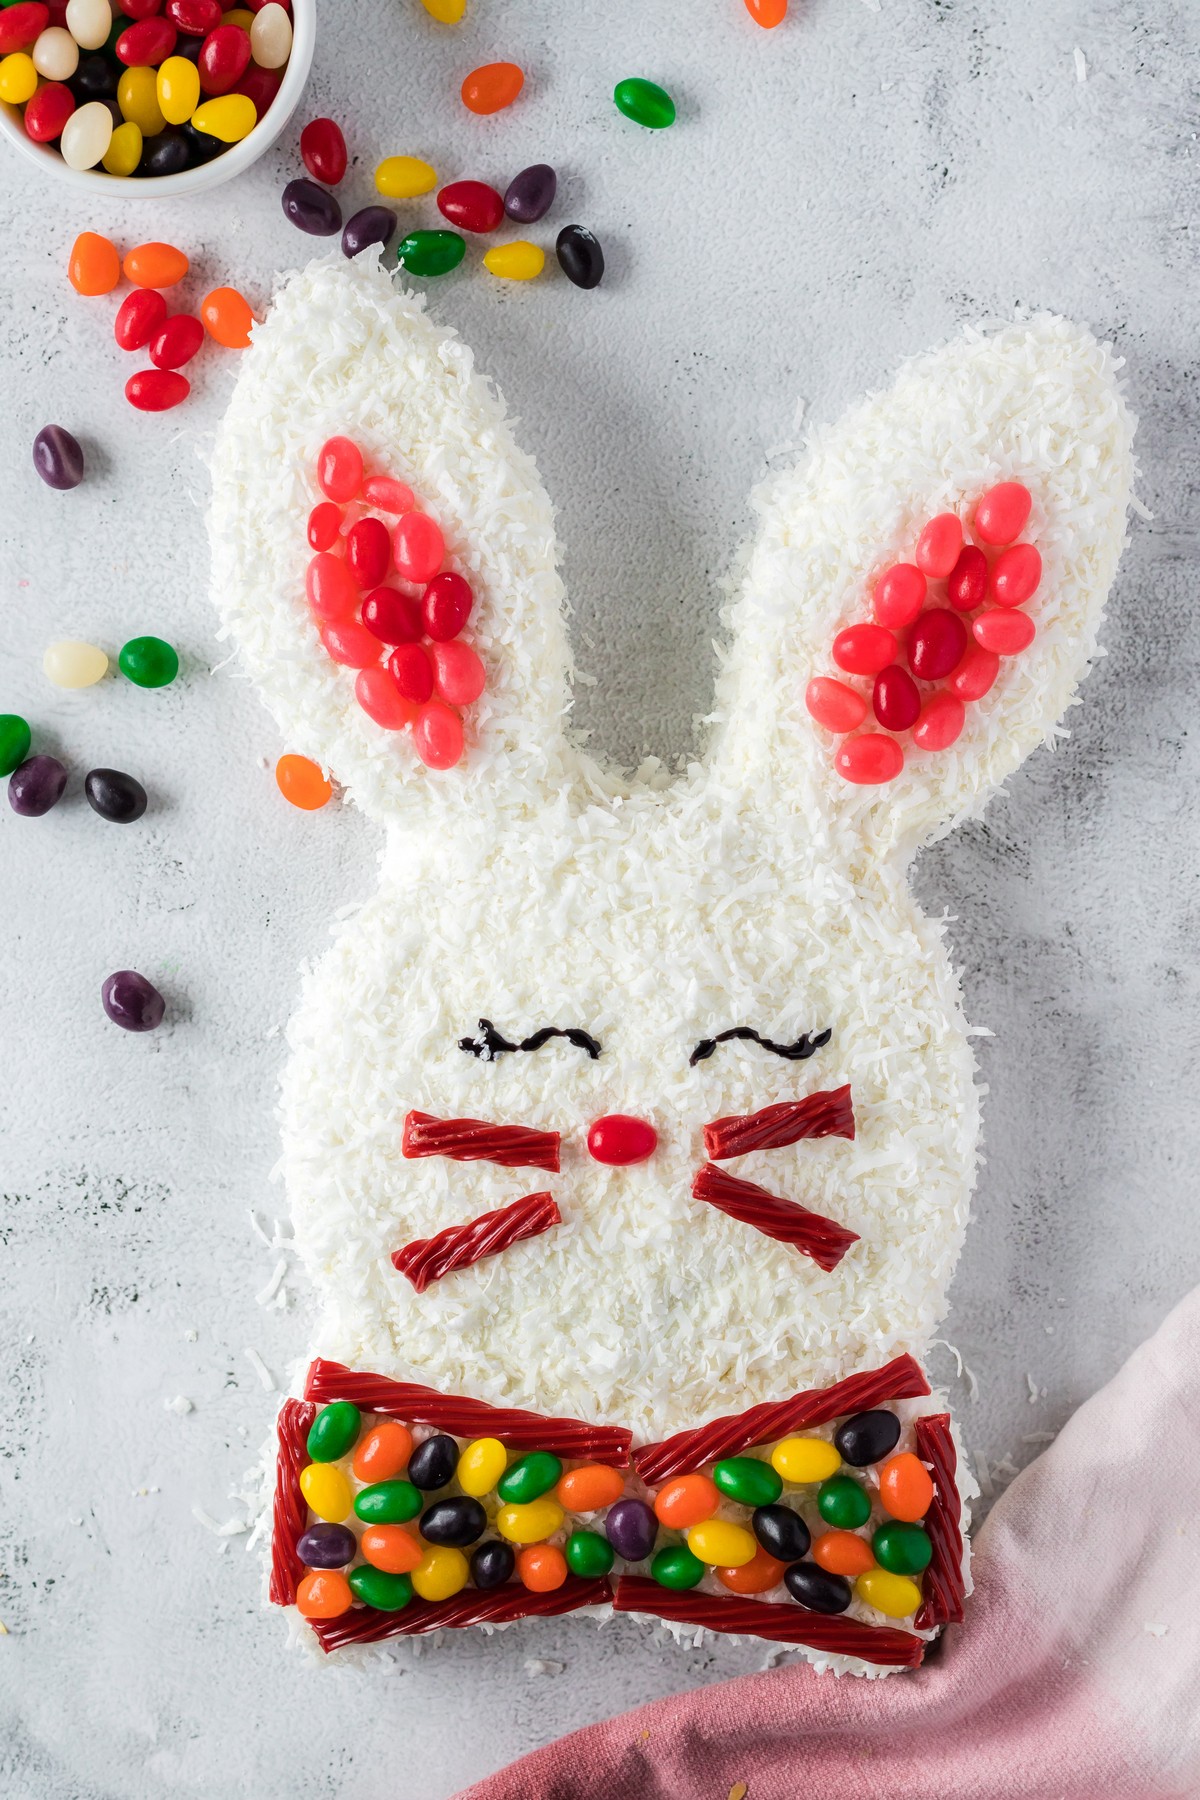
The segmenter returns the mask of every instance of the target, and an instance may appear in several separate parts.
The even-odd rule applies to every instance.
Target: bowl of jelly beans
[[[105,0],[12,0],[0,9],[0,130],[16,149],[46,172],[95,197],[105,185],[133,195],[171,197],[211,188],[244,170],[276,140],[299,101],[312,63],[316,0]]]

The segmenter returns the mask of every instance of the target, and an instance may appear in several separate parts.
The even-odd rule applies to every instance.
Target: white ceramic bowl
[[[101,168],[80,171],[69,168],[55,147],[32,142],[24,131],[20,107],[0,102],[0,132],[21,155],[41,168],[45,174],[92,198],[175,198],[208,190],[228,181],[252,164],[277,138],[296,108],[310,71],[315,45],[315,0],[292,0],[293,44],[280,89],[267,113],[247,136],[205,164],[173,175],[146,178],[112,176]]]

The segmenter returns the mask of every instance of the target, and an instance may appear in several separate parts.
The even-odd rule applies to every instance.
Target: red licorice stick
[[[631,1434],[628,1429],[540,1415],[531,1411],[498,1407],[470,1398],[444,1395],[422,1386],[394,1381],[374,1374],[357,1373],[336,1362],[318,1359],[310,1366],[304,1396],[322,1406],[334,1400],[351,1400],[363,1410],[429,1426],[438,1431],[467,1439],[490,1434],[517,1450],[544,1449],[563,1457],[599,1462],[622,1468],[629,1463]]]
[[[960,1526],[961,1506],[955,1478],[957,1462],[948,1413],[926,1415],[914,1421],[918,1457],[931,1467],[935,1487],[934,1500],[924,1524],[933,1546],[933,1556],[923,1578],[923,1603],[914,1620],[918,1630],[927,1630],[952,1622],[962,1622],[965,1585],[962,1566],[963,1544]]]
[[[647,1486],[654,1487],[677,1474],[695,1472],[710,1463],[764,1443],[771,1442],[803,1428],[878,1406],[887,1401],[927,1395],[930,1391],[921,1369],[911,1356],[904,1354],[878,1370],[855,1374],[825,1389],[808,1390],[781,1401],[758,1404],[740,1414],[719,1418],[704,1426],[683,1431],[657,1443],[640,1447],[633,1453],[634,1469]]]
[[[275,1491],[273,1505],[272,1560],[269,1590],[270,1602],[279,1605],[291,1605],[295,1601],[297,1584],[304,1572],[304,1566],[296,1553],[296,1546],[307,1525],[308,1508],[300,1489],[299,1478],[301,1470],[308,1464],[307,1435],[318,1410],[312,1402],[288,1398],[283,1404],[277,1421],[278,1449]]]
[[[859,1236],[831,1220],[789,1200],[774,1196],[758,1185],[733,1176],[709,1163],[695,1173],[692,1188],[693,1198],[705,1201],[729,1216],[778,1241],[791,1245],[811,1257],[823,1270],[832,1271]]]
[[[775,1104],[748,1115],[732,1115],[710,1122],[704,1129],[705,1151],[711,1160],[720,1161],[752,1151],[785,1147],[806,1138],[835,1135],[853,1140],[855,1130],[851,1090],[848,1084],[836,1090],[817,1092],[800,1100]]]
[[[920,1666],[925,1648],[924,1639],[896,1628],[871,1626],[844,1616],[817,1614],[798,1605],[712,1595],[695,1590],[671,1591],[644,1577],[621,1576],[613,1600],[614,1611],[638,1613],[674,1622],[702,1626],[713,1631],[764,1638],[775,1642],[792,1643],[832,1654],[854,1656],[881,1666],[914,1668]]]
[[[444,1156],[461,1161],[481,1160],[512,1167],[531,1166],[559,1173],[560,1134],[521,1126],[501,1125],[470,1119],[443,1120],[419,1111],[409,1111],[403,1127],[402,1154],[409,1158]]]
[[[377,1643],[398,1635],[421,1635],[438,1629],[506,1623],[532,1616],[556,1616],[589,1606],[610,1604],[612,1595],[608,1579],[569,1577],[556,1591],[537,1593],[513,1583],[491,1590],[467,1589],[440,1603],[414,1600],[397,1612],[384,1612],[371,1608],[356,1608],[337,1618],[310,1622],[326,1653],[349,1645]]]
[[[561,1222],[561,1214],[550,1192],[537,1192],[462,1225],[448,1227],[428,1239],[413,1240],[391,1256],[395,1268],[409,1279],[418,1294],[453,1270],[461,1269],[498,1253],[523,1240],[540,1234]]]

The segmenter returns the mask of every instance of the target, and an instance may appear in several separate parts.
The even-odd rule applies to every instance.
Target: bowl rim
[[[20,107],[0,101],[0,131],[19,154],[66,185],[93,198],[164,200],[204,191],[234,178],[259,158],[274,143],[294,113],[311,70],[315,46],[316,0],[290,0],[293,26],[293,44],[281,86],[267,112],[248,135],[205,164],[172,175],[153,177],[114,176],[100,168],[85,170],[70,169],[54,146],[35,143],[24,131]]]

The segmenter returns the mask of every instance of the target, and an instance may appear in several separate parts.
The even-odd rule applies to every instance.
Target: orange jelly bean
[[[221,287],[211,291],[201,303],[200,316],[210,337],[224,347],[239,349],[249,347],[251,329],[255,321],[249,304],[239,292],[231,287]]]
[[[773,29],[783,22],[787,11],[787,0],[745,0],[747,10],[754,21],[765,29]]]
[[[510,62],[497,62],[476,68],[462,82],[461,95],[464,105],[471,111],[479,115],[489,115],[504,109],[515,101],[523,86],[524,74],[519,66]]]
[[[653,1504],[653,1510],[661,1523],[673,1529],[686,1529],[709,1520],[717,1510],[721,1497],[714,1483],[709,1477],[697,1473],[678,1478],[666,1484],[658,1493]]]
[[[410,1532],[398,1525],[376,1525],[363,1531],[360,1541],[360,1548],[365,1559],[375,1567],[390,1573],[409,1573],[421,1563],[425,1551]]]
[[[311,1619],[330,1619],[339,1617],[349,1610],[354,1596],[345,1577],[340,1571],[318,1571],[306,1574],[298,1584],[296,1602],[298,1610],[303,1617]]]
[[[172,245],[160,242],[149,242],[134,247],[126,254],[123,264],[124,274],[129,281],[138,287],[161,289],[175,285],[183,279],[189,268],[189,260],[185,254]]]
[[[564,1553],[556,1546],[544,1542],[527,1547],[519,1552],[516,1561],[517,1573],[524,1586],[531,1592],[551,1592],[562,1586],[567,1577],[568,1568]]]
[[[760,1545],[751,1561],[736,1567],[718,1568],[714,1571],[718,1580],[733,1593],[741,1595],[755,1595],[767,1592],[781,1583],[787,1565],[771,1556]]]
[[[332,795],[332,786],[317,765],[308,758],[297,754],[286,754],[278,760],[275,771],[277,784],[284,798],[301,810],[317,810],[327,804]]]
[[[873,1568],[875,1563],[870,1544],[856,1533],[844,1530],[833,1530],[820,1535],[813,1543],[811,1554],[814,1561],[827,1572],[852,1578]]]
[[[601,1464],[585,1464],[564,1474],[556,1486],[556,1497],[565,1510],[579,1514],[595,1511],[619,1500],[624,1490],[624,1479],[620,1471]]]
[[[352,1466],[354,1475],[362,1482],[371,1484],[395,1478],[406,1468],[413,1449],[412,1433],[403,1425],[394,1421],[388,1421],[375,1427],[364,1436],[355,1453]]]
[[[70,283],[80,295],[91,297],[110,293],[121,279],[121,261],[115,245],[105,236],[86,230],[75,239],[70,256],[68,270]]]
[[[933,1481],[927,1469],[915,1454],[908,1452],[895,1455],[885,1462],[879,1472],[880,1503],[892,1518],[917,1523],[926,1516],[934,1497]]]

